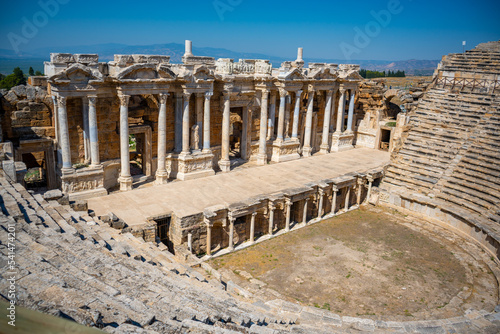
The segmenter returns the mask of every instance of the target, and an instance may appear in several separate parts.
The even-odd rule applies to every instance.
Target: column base
[[[220,160],[219,162],[219,166],[222,172],[229,172],[230,170],[230,161],[228,160]]]
[[[329,145],[327,144],[323,145],[320,146],[320,151],[318,151],[322,154],[328,154],[329,152]]]
[[[190,154],[182,153],[178,155],[172,154],[167,156],[167,168],[170,177],[174,177],[180,180],[188,180],[210,176],[215,174],[212,163],[213,158],[213,154],[210,153],[206,154],[198,151],[196,154]]]
[[[300,144],[299,140],[293,140],[283,141],[276,140],[273,144],[273,148],[271,160],[274,162],[280,162],[289,161],[293,160],[300,159],[300,156],[298,152]]]
[[[168,178],[169,178],[167,171],[166,170],[164,171],[157,171],[155,177],[155,181],[153,182],[157,185],[159,185],[164,184],[168,182]]]
[[[104,187],[104,171],[101,165],[100,168],[92,168],[88,167],[77,170],[71,169],[67,171],[61,170],[61,186],[62,192],[69,195],[70,200],[91,198],[106,195],[107,191]]]
[[[132,186],[133,178],[130,176],[120,176],[118,179],[118,180],[120,184],[120,191],[128,191],[132,190]]]
[[[308,157],[312,156],[312,148],[310,147],[303,147],[302,150],[302,156],[307,158]]]
[[[352,149],[354,148],[353,143],[354,137],[354,133],[352,132],[348,133],[347,131],[343,133],[337,133],[337,132],[332,135],[332,139],[331,152],[338,152],[347,150]]]
[[[257,160],[256,160],[258,165],[266,165],[267,163],[267,154],[258,154],[257,156]]]

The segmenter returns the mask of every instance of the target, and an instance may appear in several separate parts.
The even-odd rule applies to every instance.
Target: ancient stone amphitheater
[[[75,211],[69,206],[33,193],[4,177],[0,179],[1,269],[0,291],[3,301],[8,299],[4,293],[10,287],[7,279],[8,233],[10,225],[16,227],[17,305],[68,319],[112,333],[337,333],[364,332],[389,333],[499,333],[500,327],[500,306],[492,310],[474,309],[463,310],[463,315],[455,318],[405,322],[383,321],[343,316],[327,311],[279,300],[264,302],[230,282],[226,282],[205,263],[197,264],[204,269],[199,271],[179,259],[192,256],[186,253],[172,255],[163,244],[146,241],[110,227],[95,216]],[[445,56],[435,73],[432,84],[428,87],[416,106],[406,115],[400,141],[394,143],[395,147],[381,183],[371,189],[370,202],[418,216],[429,223],[443,226],[466,240],[475,242],[491,260],[491,271],[500,279],[500,42],[490,42],[464,53]],[[76,333],[86,330],[67,321],[57,332]],[[9,331],[2,321],[0,332]],[[211,277],[203,275],[203,270],[211,272]]]

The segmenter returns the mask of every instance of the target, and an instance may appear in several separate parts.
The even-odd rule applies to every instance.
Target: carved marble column
[[[206,153],[211,153],[210,132],[210,102],[212,95],[213,97],[213,92],[209,91],[205,93],[204,115],[203,126],[203,152]]]
[[[364,185],[364,181],[362,177],[358,177],[357,182],[357,195],[356,193],[357,199],[357,206],[359,207],[361,200],[361,194],[362,188]]]
[[[221,160],[219,161],[219,165],[220,169],[224,172],[230,172],[229,148],[230,149],[229,141],[230,137],[230,92],[225,91],[223,94],[223,103],[224,107],[223,111],[222,128],[222,135],[221,156]]]
[[[367,175],[368,185],[367,195],[366,196],[365,203],[368,203],[370,199],[371,192],[372,186],[374,179],[375,178],[371,175]]]
[[[228,216],[229,224],[229,243],[228,248],[230,251],[234,250],[234,223],[236,219],[233,217],[232,216]]]
[[[203,137],[203,120],[204,100],[204,93],[196,93],[196,124],[198,127],[198,138],[200,138],[200,142],[198,143],[198,147],[195,148],[195,150],[201,150],[202,146],[201,141]]]
[[[130,95],[119,94],[120,104],[120,147],[121,165],[120,176],[118,180],[120,183],[120,191],[127,191],[132,189],[132,178],[130,172],[129,140],[128,108],[129,101]]]
[[[59,126],[58,107],[57,96],[52,95],[53,106],[54,114],[54,122],[55,138],[55,142],[54,142],[57,148],[59,148]]]
[[[186,155],[190,154],[190,118],[189,116],[190,112],[189,108],[191,93],[189,92],[184,92],[183,97],[184,106],[183,104],[182,130],[182,150],[181,154]]]
[[[307,110],[305,126],[304,143],[302,150],[302,155],[305,157],[310,157],[312,152],[311,142],[312,130],[313,109],[314,105],[314,100],[315,90],[310,88],[309,93],[308,106]]]
[[[323,214],[323,210],[324,194],[325,194],[323,189],[321,188],[319,188],[318,191],[319,200],[318,209],[318,214],[317,218],[319,219],[321,218]]]
[[[324,116],[323,128],[322,137],[322,142],[320,148],[320,152],[325,154],[329,152],[329,143],[330,119],[331,115],[332,103],[333,91],[328,91],[327,94],[327,102],[325,107]]]
[[[175,147],[174,151],[177,153],[180,153],[182,149],[182,122],[183,104],[182,106],[183,100],[183,94],[179,92],[175,93],[175,132],[174,130],[175,136]]]
[[[299,124],[300,110],[301,96],[303,91],[299,89],[296,93],[296,99],[295,104],[293,117],[292,134],[292,140],[298,140],[298,132]]]
[[[341,134],[343,131],[345,104],[345,94],[346,90],[341,88],[340,92],[341,94],[338,107],[337,122],[335,134]]]
[[[303,213],[303,217],[302,221],[305,225],[307,222],[307,214],[309,198],[305,198],[304,201]]]
[[[332,187],[332,200],[331,209],[330,213],[334,215],[335,215],[335,212],[337,200],[337,195],[338,189],[335,185],[333,186]]]
[[[268,127],[267,140],[275,139],[274,138],[275,119],[276,103],[276,91],[271,91],[270,95],[271,97],[269,112],[269,122]]]
[[[88,116],[89,124],[89,132],[90,148],[91,166],[94,167],[100,166],[100,155],[99,151],[98,130],[97,113],[96,108],[97,96],[95,95],[88,96],[89,112]]]
[[[253,212],[251,215],[250,233],[250,242],[251,244],[255,243],[255,220],[257,213],[258,212]]]
[[[90,155],[91,155],[90,141],[89,136],[89,105],[87,97],[83,97],[82,100],[83,131],[84,156],[84,162],[85,164],[89,164],[91,159]]]
[[[280,102],[278,119],[277,140],[281,142],[284,138],[285,113],[286,103],[286,97],[288,93],[285,89],[281,88],[279,89],[280,97]]]
[[[267,135],[268,101],[269,89],[262,89],[261,111],[260,124],[259,147],[259,152],[257,156],[257,164],[261,165],[265,165],[267,162]]]
[[[286,232],[290,231],[290,227],[291,211],[292,204],[291,200],[287,198],[285,201],[286,207],[286,215],[285,230]]]
[[[158,120],[158,143],[157,164],[156,177],[155,184],[163,184],[167,182],[168,176],[166,169],[166,129],[167,117],[166,104],[168,97],[168,93],[159,93],[159,100],[160,104]]]
[[[349,209],[349,204],[350,198],[351,186],[348,186],[347,189],[347,193],[346,193],[344,209],[346,213]]]
[[[210,256],[211,256],[211,242],[212,237],[211,235],[213,224],[209,219],[205,218],[205,223],[207,227],[207,231],[206,248],[206,254]]]
[[[70,144],[67,113],[66,104],[66,97],[62,96],[58,96],[58,113],[60,136],[60,143],[62,154],[62,169],[67,171],[72,169],[71,157]]]
[[[271,202],[269,204],[269,224],[268,233],[269,235],[273,235],[274,223],[274,210],[276,209],[275,205]]]
[[[356,94],[355,90],[351,89],[349,105],[348,116],[348,120],[346,132],[350,133],[354,130],[352,129],[353,121],[354,108],[355,100],[355,94]]]

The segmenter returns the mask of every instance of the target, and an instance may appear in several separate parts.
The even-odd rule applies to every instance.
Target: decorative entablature
[[[181,85],[182,89],[186,92],[193,93],[203,93],[209,91],[213,91],[213,84],[216,78],[214,72],[214,66],[200,65],[192,65],[188,66],[180,66],[175,69],[179,70],[178,81],[182,83]]]
[[[275,84],[278,88],[283,88],[288,91],[297,91],[303,88],[304,83],[308,81],[307,77],[303,75],[302,70],[298,68],[288,67],[283,65],[280,67]]]
[[[360,65],[346,64],[340,64],[339,67],[339,81],[345,84],[346,83],[354,83],[356,87],[358,86],[359,82],[363,80],[363,79],[359,73],[360,67]]]
[[[245,78],[253,79],[253,77],[266,77],[272,75],[272,65],[269,60],[241,59],[235,63],[233,59],[227,58],[220,58],[215,62],[216,68],[216,73],[222,76],[235,76]]]
[[[47,79],[50,86],[50,91],[55,93],[56,92],[62,95],[70,96],[71,95],[75,96],[87,94],[89,92],[94,92],[105,83],[105,77],[95,67],[93,68],[80,63],[73,63],[68,67],[61,70]]]

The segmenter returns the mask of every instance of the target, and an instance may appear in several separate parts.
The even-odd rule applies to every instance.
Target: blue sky
[[[265,53],[271,55],[295,58],[297,46],[304,47],[305,56],[319,58],[392,60],[419,59],[440,59],[442,55],[462,50],[461,41],[466,40],[468,49],[482,42],[500,39],[500,1],[429,1],[425,0],[343,1],[290,1],[232,0],[136,1],[55,0],[19,1],[3,1],[0,16],[0,49],[13,49],[14,44],[22,52],[46,46],[85,45],[108,43],[118,43],[137,45],[178,42],[182,44],[185,39],[191,39],[195,46],[225,48],[236,51]],[[46,14],[40,3],[58,2],[58,9],[50,8],[52,16]],[[35,23],[39,24],[35,32],[22,27]]]

